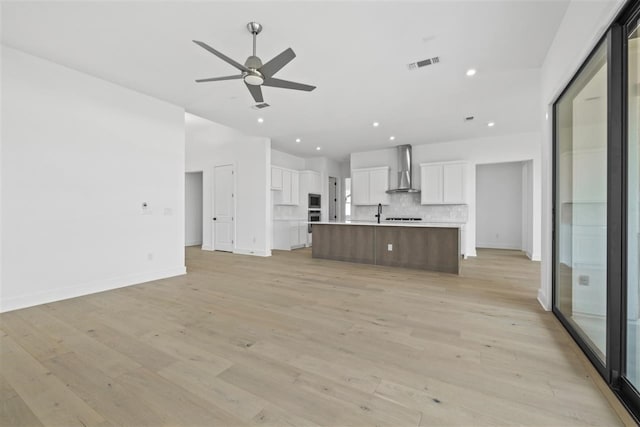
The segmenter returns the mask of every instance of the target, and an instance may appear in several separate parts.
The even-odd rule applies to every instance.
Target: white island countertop
[[[462,223],[440,222],[405,221],[382,221],[378,223],[374,221],[363,221],[354,220],[350,221],[330,222],[324,221],[311,223],[314,225],[318,224],[331,225],[354,225],[377,226],[411,227],[441,228],[461,228],[466,224]]]

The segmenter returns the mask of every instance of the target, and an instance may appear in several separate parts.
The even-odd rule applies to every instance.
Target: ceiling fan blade
[[[201,42],[202,41],[193,40],[193,42],[205,49],[236,68],[242,71],[248,71],[248,69],[243,65],[237,62],[218,51],[213,48],[205,43]]]
[[[292,49],[289,48],[284,51],[272,59],[262,66],[259,70],[263,75],[267,77],[271,77],[292,60],[297,56]]]
[[[194,80],[199,83],[204,82],[220,81],[227,80],[233,80],[240,79],[244,76],[240,75],[234,75],[230,76],[217,77],[202,79]]]
[[[290,89],[306,91],[312,91],[317,87],[310,85],[308,85],[290,81],[273,78],[269,78],[264,79],[263,86],[267,86],[274,87]]]
[[[256,103],[260,103],[264,101],[262,93],[261,88],[260,86],[250,85],[245,82],[245,84],[247,87],[252,96]]]

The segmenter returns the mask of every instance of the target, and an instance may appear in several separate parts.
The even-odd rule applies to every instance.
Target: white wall
[[[522,249],[523,237],[523,162],[510,162],[505,163],[478,165],[476,169],[476,248]]]
[[[532,258],[533,242],[533,223],[534,219],[533,202],[533,188],[534,184],[533,169],[533,162],[530,160],[522,162],[522,209],[522,244],[521,249],[526,253],[529,258]],[[538,244],[542,241],[539,237]],[[540,227],[540,219],[537,226]]]
[[[247,136],[234,129],[210,121],[190,114],[186,114],[186,171],[203,171],[203,250],[213,250],[214,240],[212,222],[214,208],[213,203],[213,188],[214,167],[220,165],[233,164],[235,172],[236,233],[234,253],[267,256],[271,255],[271,210],[270,187],[271,144],[269,138]]]
[[[2,283],[0,309],[5,311],[120,287],[184,273],[184,116],[181,108],[4,46],[2,50],[2,247]],[[142,202],[148,202],[148,210],[143,213]]]
[[[541,69],[541,110],[540,114],[542,133],[542,168],[541,172],[542,192],[542,250],[541,283],[537,298],[546,310],[551,310],[552,274],[552,161],[552,105],[598,41],[624,4],[626,0],[617,0],[593,2],[573,0],[569,5],[556,35],[547,53]]]
[[[192,172],[186,173],[185,184],[185,246],[189,246],[202,245],[203,209],[203,181],[202,172]]]
[[[3,258],[3,241],[2,237],[3,235],[2,226],[3,222],[2,217],[3,208],[2,210],[3,190],[2,192],[3,185],[2,172],[1,168],[3,155],[3,138],[0,134],[0,301],[2,300],[2,292],[3,286],[2,282],[3,272],[2,262]],[[4,46],[0,44],[0,130],[3,129],[3,120],[2,105],[5,102],[1,102],[3,99],[2,79],[3,71],[2,63],[3,59],[3,50]],[[2,16],[2,7],[0,4],[0,23]],[[2,306],[0,302],[0,312],[2,310]]]
[[[306,169],[305,159],[300,157],[295,156],[278,150],[272,149],[271,152],[271,165],[278,166],[298,171]]]
[[[418,145],[413,145],[413,181],[415,189],[420,187],[420,163],[460,160],[468,161],[472,172],[478,164],[527,161],[531,159],[533,174],[532,205],[533,219],[532,224],[533,236],[530,249],[526,249],[533,260],[540,260],[540,226],[541,222],[540,207],[540,133],[526,133],[519,134]],[[389,166],[392,186],[397,175],[397,161],[395,148],[357,153],[351,154],[351,169],[381,166]],[[466,243],[465,254],[469,256],[476,256],[476,220],[475,216],[476,206],[476,180],[475,173],[469,173],[467,177],[468,201],[468,221],[465,227]]]

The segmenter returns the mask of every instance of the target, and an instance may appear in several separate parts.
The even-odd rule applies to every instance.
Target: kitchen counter
[[[459,274],[461,254],[461,229],[463,224],[455,223],[391,222],[364,222],[351,221],[347,222],[317,222],[313,224],[312,232],[313,236],[312,257],[359,263],[421,269],[440,272]]]
[[[417,227],[440,228],[463,228],[464,223],[431,222],[413,221],[381,221],[381,223],[377,223],[376,221],[358,220],[347,220],[349,221],[333,222],[316,222],[313,224],[346,225],[357,225],[380,226],[409,227]]]

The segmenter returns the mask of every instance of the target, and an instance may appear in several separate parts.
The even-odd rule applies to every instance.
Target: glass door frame
[[[627,233],[628,145],[627,140],[628,120],[627,95],[628,91],[627,54],[629,27],[640,15],[640,1],[630,0],[618,17],[592,50],[568,84],[554,101],[552,113],[552,275],[552,311],[614,392],[629,411],[640,423],[640,394],[625,376],[626,363],[627,273]],[[607,257],[606,281],[607,285],[606,354],[605,363],[599,358],[557,306],[557,268],[559,244],[558,183],[559,145],[557,138],[557,103],[585,69],[587,65],[604,43],[606,45],[607,55]]]
[[[628,176],[629,146],[628,131],[629,127],[628,118],[628,97],[629,89],[628,84],[629,80],[628,71],[628,38],[634,29],[633,25],[640,19],[640,4],[635,4],[623,13],[620,20],[620,56],[622,60],[621,69],[621,83],[622,91],[620,116],[622,121],[621,126],[622,133],[621,137],[623,148],[622,152],[623,158],[622,166],[623,208],[623,235],[621,240],[623,245],[622,262],[622,284],[620,292],[620,338],[621,342],[620,367],[618,375],[613,378],[612,386],[625,405],[635,415],[637,420],[640,421],[640,394],[637,388],[633,386],[626,376],[627,356],[627,302],[628,243],[627,238],[628,216],[628,193],[629,187]]]
[[[612,201],[610,187],[612,172],[616,170],[611,168],[611,118],[610,104],[612,95],[610,91],[611,61],[611,54],[609,47],[611,40],[611,29],[598,42],[573,77],[553,103],[552,122],[553,144],[552,180],[553,184],[552,199],[553,197],[552,220],[553,224],[552,235],[552,311],[606,381],[609,382],[611,361],[611,348],[609,328],[609,316],[611,312],[609,293],[609,284],[610,278],[609,271],[612,260],[609,235],[611,225],[613,219],[609,210]],[[558,103],[573,85],[586,69],[589,63],[603,46],[606,45],[607,57],[607,138],[607,276],[607,303],[606,348],[605,363],[601,360],[559,308],[557,298],[557,289],[559,242],[558,233],[560,229],[559,218],[560,220],[558,201],[559,188],[558,171],[560,155],[560,145],[558,139]]]

